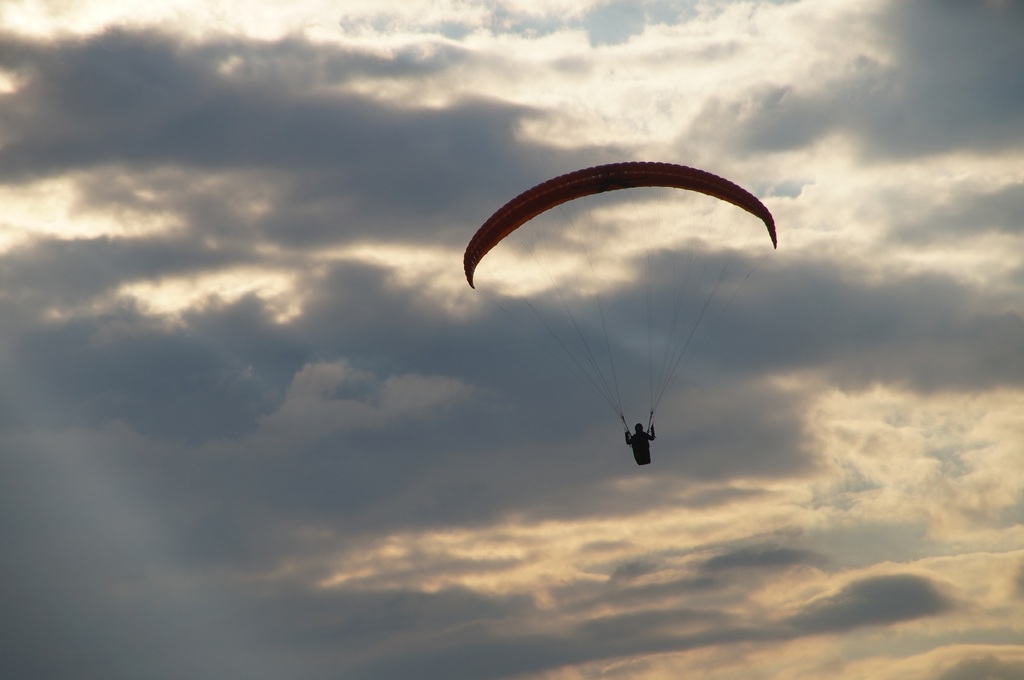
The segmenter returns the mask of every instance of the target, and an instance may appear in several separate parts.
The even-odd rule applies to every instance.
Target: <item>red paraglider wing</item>
[[[542,183],[518,195],[499,209],[479,228],[467,247],[464,257],[464,268],[469,285],[475,288],[473,277],[478,263],[497,243],[526,222],[549,209],[574,199],[609,191],[640,187],[667,187],[696,191],[732,203],[764,221],[774,246],[778,247],[774,219],[767,207],[750,192],[723,178],[702,170],[676,164],[653,162],[623,162],[592,167],[565,174]]]

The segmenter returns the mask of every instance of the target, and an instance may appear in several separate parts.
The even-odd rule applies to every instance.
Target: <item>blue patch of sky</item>
[[[538,15],[519,13],[499,5],[493,6],[486,28],[496,34],[541,37],[565,30],[580,29],[586,30],[591,45],[612,45],[621,44],[642,33],[648,25],[674,25],[686,22],[696,16],[699,8],[714,12],[740,0],[611,0],[595,6],[581,17],[567,17],[558,14]],[[457,41],[465,38],[478,28],[478,23],[447,19],[434,24],[424,23],[419,27],[422,32],[435,33]],[[356,21],[340,20],[339,25],[344,29],[355,28],[355,24],[371,27],[375,32],[386,33],[393,30],[393,17],[388,14]],[[766,0],[771,4],[787,4],[797,0]]]
[[[1024,525],[1024,491],[1019,491],[1015,503],[1000,510],[998,521],[998,525],[1003,528],[1013,526]],[[1021,593],[1024,595],[1024,563],[1022,566],[1020,576]]]
[[[678,24],[695,16],[701,0],[612,0],[594,7],[583,16],[568,18],[559,14],[535,15],[519,13],[499,5],[492,8],[486,27],[493,33],[505,35],[512,34],[533,37],[541,37],[565,30],[585,29],[592,45],[611,45],[624,43],[634,36],[641,34],[648,24]],[[476,23],[448,19],[434,24],[425,23],[420,25],[420,31],[440,34],[452,40],[462,40],[479,27]],[[338,22],[342,29],[354,29],[356,25],[371,27],[375,32],[386,33],[393,30],[393,17],[388,14],[362,19],[357,22],[346,20]]]
[[[699,0],[613,0],[595,7],[585,15],[581,23],[587,31],[590,42],[595,45],[611,45],[624,43],[634,36],[642,33],[647,25],[673,25],[685,22],[696,15]]]
[[[629,0],[620,0],[595,7],[585,16],[584,22],[591,44],[598,45],[612,45],[626,42],[630,37],[642,33],[647,23],[647,17],[643,3]]]
[[[798,179],[789,179],[774,184],[758,187],[760,195],[765,196],[796,198],[800,196],[804,187],[815,183],[813,181]]]
[[[471,28],[465,24],[452,21],[445,21],[438,25],[437,32],[449,39],[459,41],[467,37],[471,32]]]
[[[939,462],[941,472],[945,478],[955,478],[962,477],[973,471],[973,467],[962,457],[966,447],[960,446],[946,446],[942,447],[933,448],[927,451],[926,455],[934,459]],[[971,447],[972,448],[979,449],[985,447],[981,446]]]

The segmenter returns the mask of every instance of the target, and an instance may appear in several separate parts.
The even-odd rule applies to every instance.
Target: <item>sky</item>
[[[1011,0],[369,0],[266,2],[3,0],[0,6],[0,665],[8,678],[388,680],[801,679],[1024,680],[1024,57],[1024,4]],[[512,282],[530,283],[538,310],[557,312],[555,284],[605,304],[624,389],[644,382],[642,329],[628,319],[642,304],[638,224],[656,212],[654,260],[689,257],[736,264],[695,349],[658,404],[651,466],[635,466],[617,417],[530,318],[510,315]],[[636,159],[701,167],[750,189],[775,215],[780,245],[773,251],[759,222],[735,208],[688,197],[630,201],[623,195],[554,224],[548,280],[521,276],[524,251],[496,247],[469,288],[461,266],[465,244],[493,211],[529,186],[578,168]],[[627,397],[624,417],[645,420],[648,403]],[[647,290],[690,299],[656,276]],[[587,257],[601,266],[582,284]]]

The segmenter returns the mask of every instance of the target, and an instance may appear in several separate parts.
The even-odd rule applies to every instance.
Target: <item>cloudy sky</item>
[[[1024,4],[1010,0],[367,0],[263,2],[4,0],[0,5],[0,661],[5,677],[41,679],[334,679],[855,678],[929,680],[1024,679]],[[685,252],[737,265],[723,307],[659,404],[652,466],[635,466],[616,416],[529,319],[505,314],[514,299],[498,274],[470,290],[462,271],[462,250],[479,225],[502,203],[534,184],[579,167],[624,160],[661,160],[705,168],[751,189],[778,220],[778,251],[741,210],[685,201],[657,221],[675,234],[752,233],[759,238],[658,242],[655,260]],[[626,315],[641,300],[634,223],[660,203],[611,201],[584,216],[625,384],[647,381],[635,350],[646,345]],[[555,278],[585,297],[594,289],[573,282],[575,216],[555,243]],[[649,404],[626,397],[626,418],[645,419]],[[535,285],[536,305],[554,307],[549,285]],[[509,248],[504,271],[519,272]]]

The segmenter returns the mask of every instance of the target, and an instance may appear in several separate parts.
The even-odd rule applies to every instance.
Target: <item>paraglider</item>
[[[631,447],[636,462],[639,466],[650,464],[651,460],[650,455],[650,442],[656,439],[653,423],[653,421],[645,433],[642,423],[636,423],[633,435],[627,430],[625,433],[625,441],[627,445]]]
[[[622,162],[586,168],[550,179],[523,192],[495,211],[476,232],[465,249],[463,261],[465,275],[470,287],[476,288],[475,274],[478,266],[488,253],[521,228],[554,208],[575,200],[620,190],[659,187],[703,194],[738,207],[763,222],[773,247],[777,247],[775,221],[767,207],[749,191],[728,180],[701,169],[663,162]],[[650,464],[650,441],[654,440],[653,416],[658,403],[682,364],[684,355],[694,338],[697,325],[708,315],[707,311],[725,275],[712,282],[704,302],[696,305],[691,325],[680,321],[682,303],[671,303],[673,319],[663,335],[671,337],[661,363],[662,372],[655,386],[653,357],[649,359],[651,366],[651,421],[646,432],[639,422],[632,434],[626,424],[619,392],[619,379],[611,357],[615,343],[610,337],[606,317],[607,305],[601,301],[599,290],[607,287],[608,275],[593,265],[591,254],[587,252],[585,258],[594,272],[595,283],[584,287],[579,297],[595,297],[603,339],[600,343],[586,337],[588,331],[581,319],[570,309],[563,291],[559,290],[551,307],[562,308],[568,317],[566,333],[574,338],[559,337],[551,322],[541,316],[544,303],[526,302],[526,306],[536,315],[547,333],[554,337],[557,349],[568,356],[567,365],[594,388],[616,412],[625,430],[626,443],[631,447],[638,465]],[[652,288],[658,283],[648,272],[647,310],[651,308]],[[557,289],[558,279],[550,271],[541,276]],[[588,234],[574,239],[585,249],[591,248]],[[653,323],[648,319],[649,344],[653,355]],[[608,368],[597,355],[599,349],[608,351]],[[649,268],[654,257],[649,249],[646,260]]]

